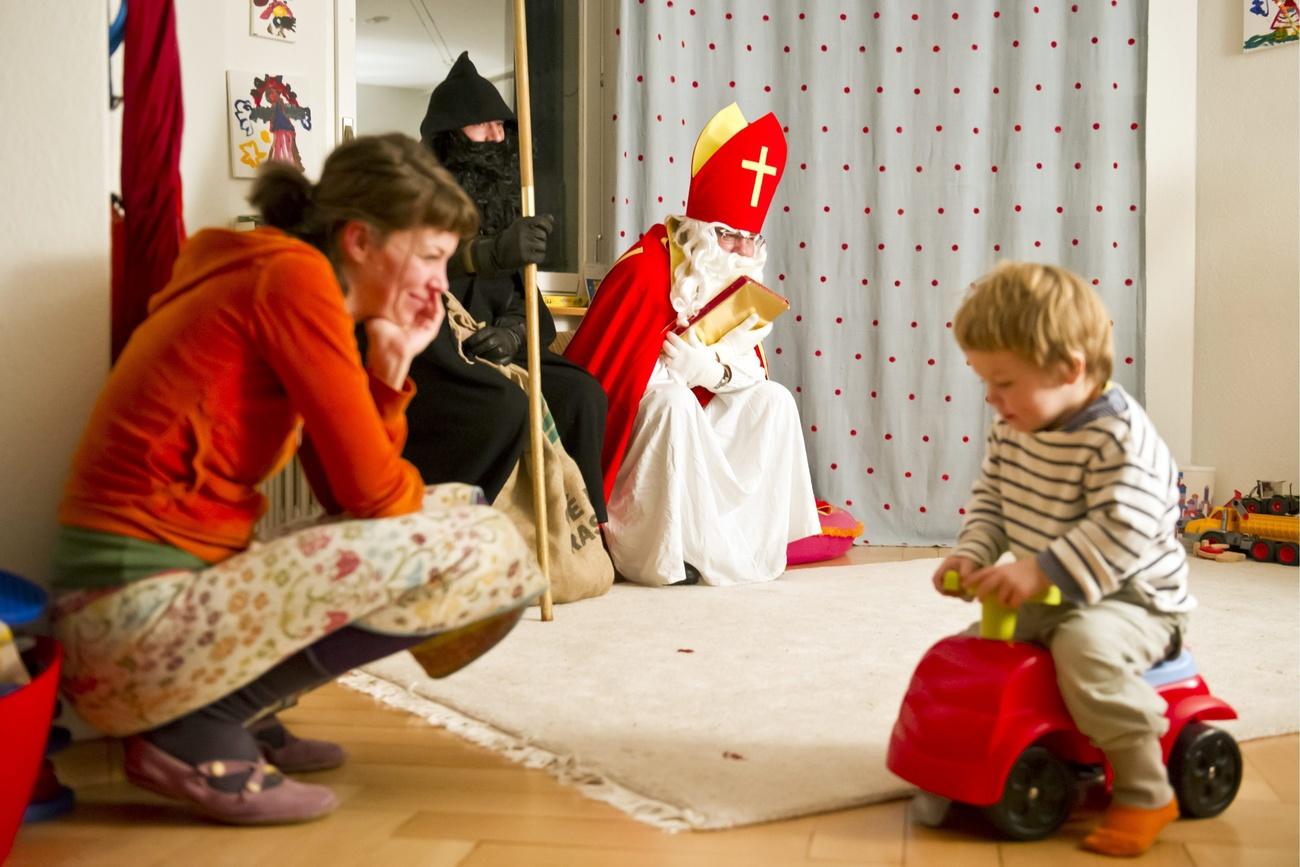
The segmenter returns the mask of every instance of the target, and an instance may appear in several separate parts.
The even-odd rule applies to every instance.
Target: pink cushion
[[[824,561],[843,555],[852,544],[855,538],[863,533],[863,525],[849,513],[824,501],[817,501],[821,532],[789,543],[787,547],[787,565],[797,565]]]

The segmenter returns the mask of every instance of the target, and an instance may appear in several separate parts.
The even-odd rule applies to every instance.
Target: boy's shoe
[[[285,776],[275,767],[262,760],[254,762],[244,760],[212,761],[193,766],[180,761],[141,737],[127,738],[124,762],[126,778],[134,784],[164,796],[188,802],[206,816],[226,823],[244,825],[263,825],[305,822],[331,813],[338,805],[337,797],[328,787],[299,783]],[[242,784],[234,791],[225,791],[212,785],[223,779],[244,777]]]
[[[1083,841],[1082,846],[1087,849],[1113,856],[1134,857],[1145,853],[1154,843],[1161,830],[1179,816],[1179,808],[1175,798],[1163,807],[1149,809],[1112,803],[1103,815],[1101,821]]]
[[[343,747],[333,742],[296,737],[274,715],[261,720],[249,727],[249,731],[257,741],[262,754],[268,763],[289,774],[327,770],[339,767],[346,761],[347,754]]]

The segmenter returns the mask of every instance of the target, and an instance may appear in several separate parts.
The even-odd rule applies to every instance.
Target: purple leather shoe
[[[329,787],[299,783],[285,776],[275,767],[264,761],[233,760],[204,762],[197,766],[191,766],[175,758],[139,736],[126,739],[124,770],[129,782],[166,797],[188,802],[206,816],[226,823],[242,825],[264,825],[303,822],[321,817],[333,811],[338,805],[337,797]],[[210,786],[210,781],[245,773],[249,775],[238,791],[227,792]]]
[[[299,738],[276,722],[279,728],[278,737],[264,739],[265,729],[250,729],[266,761],[287,773],[302,773],[332,769],[341,766],[347,758],[347,753],[339,744],[322,740]]]

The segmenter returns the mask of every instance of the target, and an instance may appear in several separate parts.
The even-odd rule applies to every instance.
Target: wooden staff
[[[530,449],[531,457],[536,549],[536,556],[547,585],[541,601],[541,619],[548,622],[554,618],[550,585],[547,522],[544,480],[543,433],[543,413],[536,280],[537,265],[529,262],[524,269],[524,293],[526,322]],[[530,99],[526,36],[525,0],[514,0],[516,111],[519,139],[522,217],[535,216],[531,131]]]

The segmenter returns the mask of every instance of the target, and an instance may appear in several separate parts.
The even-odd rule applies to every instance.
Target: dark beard
[[[435,154],[476,204],[481,220],[481,234],[488,236],[498,235],[519,217],[521,212],[520,197],[521,193],[518,163],[518,141],[513,131],[508,128],[504,142],[473,142],[458,129],[437,133],[430,144]]]

